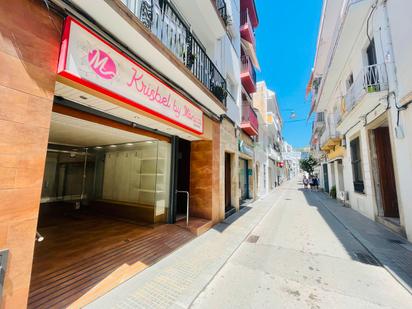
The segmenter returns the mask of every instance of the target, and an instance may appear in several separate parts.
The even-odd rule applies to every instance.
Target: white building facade
[[[282,119],[279,110],[278,103],[275,92],[268,89],[265,82],[263,81],[257,83],[257,90],[253,97],[253,105],[258,114],[259,126],[259,134],[255,143],[255,158],[257,186],[257,190],[258,196],[263,196],[275,188],[280,182],[283,177],[281,152],[282,148]]]
[[[312,137],[312,146],[323,151],[326,155],[320,167],[323,188],[327,191],[335,187],[339,197],[346,200],[351,207],[371,219],[382,223],[393,230],[412,238],[412,208],[409,202],[412,196],[409,186],[412,169],[412,142],[411,111],[407,107],[412,99],[412,76],[410,72],[412,44],[408,30],[412,28],[412,2],[405,0],[329,1],[324,3],[313,76],[311,80],[314,110],[317,114]]]

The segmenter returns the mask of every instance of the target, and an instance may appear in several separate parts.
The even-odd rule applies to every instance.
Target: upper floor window
[[[368,63],[368,66],[376,65],[377,63],[377,58],[375,44],[374,39],[372,39],[369,44],[369,45],[366,50],[366,54]]]
[[[347,90],[350,89],[354,82],[353,72],[351,72],[346,81],[346,88]]]

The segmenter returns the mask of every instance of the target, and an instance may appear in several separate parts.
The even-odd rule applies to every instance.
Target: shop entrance
[[[228,212],[232,207],[231,194],[232,196],[231,184],[232,186],[231,179],[231,173],[232,175],[231,168],[231,156],[229,153],[225,153],[225,212]]]
[[[243,203],[242,202],[249,198],[249,184],[248,165],[248,161],[244,159],[239,158],[239,179],[241,205]]]
[[[394,171],[390,137],[388,127],[380,127],[373,130],[375,147],[377,159],[377,163],[379,172],[379,183],[381,199],[380,199],[384,217],[399,219],[399,213],[397,195],[395,176]]]
[[[324,191],[328,193],[329,193],[329,182],[328,167],[327,163],[326,163],[322,165],[323,174],[324,186]]]
[[[51,123],[43,184],[32,271],[28,308],[78,307],[89,302],[172,251],[193,237],[190,232],[175,225],[167,225],[169,205],[171,170],[171,144],[166,137],[134,133],[134,128],[125,128],[106,119],[100,123],[92,115],[80,112],[64,114],[53,112]],[[82,118],[73,116],[81,114]],[[85,120],[89,115],[91,120]]]
[[[185,219],[187,215],[187,203],[188,195],[184,192],[190,192],[190,165],[191,143],[188,141],[183,139],[179,139],[178,144],[178,153],[177,176],[177,189],[179,192],[176,197],[176,221],[179,221]]]

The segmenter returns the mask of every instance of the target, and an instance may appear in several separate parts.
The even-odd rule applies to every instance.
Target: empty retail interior
[[[142,135],[63,114],[53,112],[51,122],[43,183],[33,264],[29,308],[52,307],[54,303],[68,305],[73,303],[125,265],[131,266],[138,262],[144,265],[149,265],[157,259],[193,237],[187,230],[174,225],[166,225],[170,220],[169,216],[171,168],[171,142]]]

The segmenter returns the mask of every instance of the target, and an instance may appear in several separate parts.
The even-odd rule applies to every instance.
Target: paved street
[[[395,268],[396,257],[385,257],[385,237],[389,235],[394,239],[403,240],[377,225],[370,238],[362,232],[361,225],[365,222],[375,225],[352,210],[340,206],[321,193],[306,191],[295,181],[287,183],[266,198],[255,203],[169,256],[147,270],[123,284],[90,305],[89,308],[303,308],[412,308],[412,296],[396,277],[406,285],[410,279],[409,269],[412,253],[398,244],[399,250],[386,250],[410,260]],[[358,224],[357,231],[350,231],[347,224]],[[382,260],[378,263],[373,256]]]

